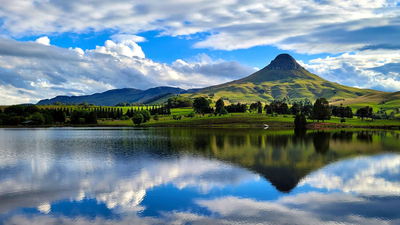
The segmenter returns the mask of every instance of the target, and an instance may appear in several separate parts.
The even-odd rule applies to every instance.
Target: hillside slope
[[[120,102],[127,102],[131,103],[136,102],[142,103],[152,99],[154,97],[169,93],[172,94],[178,94],[187,93],[191,91],[178,88],[170,87],[157,87],[155,88],[151,88],[146,90],[142,90],[130,88],[117,89],[111,90],[101,93],[97,93],[92,95],[78,96],[58,96],[54,98],[42,100],[37,103],[37,105],[50,104],[54,104],[54,102],[67,103],[81,103],[83,102],[92,103],[96,105],[110,106],[114,106]]]
[[[194,97],[214,94],[214,100],[222,97],[232,103],[240,102],[247,103],[257,101],[265,102],[277,99],[281,99],[287,96],[293,100],[300,100],[306,98],[313,100],[320,97],[324,97],[330,100],[334,100],[356,98],[360,96],[385,93],[380,91],[367,89],[360,89],[346,86],[331,82],[311,73],[302,67],[288,54],[281,54],[276,57],[269,65],[262,69],[247,77],[227,83],[209,87],[202,89],[198,92],[193,94],[187,94],[188,97]]]

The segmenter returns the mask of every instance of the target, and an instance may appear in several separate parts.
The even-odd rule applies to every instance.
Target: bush
[[[119,119],[122,120],[129,120],[129,117],[127,116],[123,116]]]
[[[86,121],[85,118],[79,118],[79,124],[85,124]]]
[[[2,123],[3,123],[1,119],[0,120],[0,125],[2,125]]]
[[[191,118],[195,117],[195,112],[193,111],[186,116],[187,117]]]
[[[159,115],[156,113],[153,118],[155,121],[159,121]]]
[[[341,120],[341,123],[345,123],[346,121],[345,117],[344,119],[343,117]]]
[[[219,115],[224,115],[228,114],[228,112],[225,107],[222,107],[219,113],[221,114]]]
[[[134,124],[139,126],[142,122],[143,124],[144,119],[143,115],[140,113],[136,114],[132,119],[132,120]]]
[[[98,121],[97,113],[93,111],[89,113],[87,123],[90,124],[96,124],[98,123],[97,119]]]
[[[41,113],[37,112],[36,112],[31,116],[31,120],[35,121],[38,125],[44,124],[45,122],[45,118]]]
[[[305,129],[307,124],[307,121],[305,116],[302,112],[301,114],[297,114],[294,121],[295,129]]]

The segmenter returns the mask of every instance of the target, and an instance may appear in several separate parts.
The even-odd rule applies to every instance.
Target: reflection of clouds
[[[302,180],[298,186],[309,185],[316,188],[324,188],[330,190],[340,190],[347,193],[355,193],[368,196],[400,196],[400,176],[399,172],[400,164],[400,155],[381,155],[383,156],[369,157],[362,157],[355,159],[343,161],[330,165],[319,171],[314,173]]]
[[[28,218],[21,216],[14,216],[10,221],[11,224],[100,224],[211,224],[308,224],[339,224],[343,225],[348,224],[398,224],[400,221],[397,214],[398,207],[392,207],[387,209],[383,208],[389,214],[395,215],[395,218],[384,219],[378,216],[374,216],[352,213],[356,207],[366,207],[375,212],[377,206],[383,206],[387,203],[378,199],[372,200],[368,200],[360,198],[355,198],[342,193],[331,194],[311,193],[306,193],[295,196],[289,196],[274,202],[262,202],[251,199],[244,199],[231,196],[212,200],[199,200],[195,202],[213,212],[209,215],[201,215],[190,212],[180,212],[176,211],[163,213],[163,217],[159,218],[141,217],[134,215],[125,215],[119,220],[106,220],[99,218],[92,220],[85,218],[75,218],[74,220],[64,217],[56,218],[45,215],[40,215],[32,218]],[[367,200],[372,205],[365,205],[359,204]]]
[[[72,159],[55,159],[48,157],[38,157],[20,160],[14,168],[8,169],[11,174],[7,177],[0,177],[0,202],[7,202],[7,204],[0,204],[0,212],[6,212],[18,207],[35,207],[42,212],[50,212],[51,206],[42,202],[53,202],[59,200],[68,199],[80,201],[86,198],[93,199],[105,203],[108,208],[120,212],[136,212],[146,209],[140,205],[148,190],[161,185],[172,184],[178,188],[191,187],[197,187],[202,193],[214,187],[223,187],[229,184],[236,184],[245,179],[256,179],[258,176],[240,168],[227,165],[219,162],[197,157],[185,156],[178,158],[152,158],[143,155],[128,159],[116,158],[114,163],[109,164],[107,156],[92,155],[85,157],[76,157]],[[47,165],[42,169],[38,169],[42,164]]]

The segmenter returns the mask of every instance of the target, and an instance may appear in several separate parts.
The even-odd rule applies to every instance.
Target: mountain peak
[[[286,54],[282,54],[278,55],[273,61],[272,59],[271,63],[265,68],[270,69],[291,70],[294,70],[302,68],[291,55],[284,53]]]

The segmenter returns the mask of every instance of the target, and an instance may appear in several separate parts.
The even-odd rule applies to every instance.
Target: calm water
[[[296,133],[292,131],[204,129],[154,129],[144,130],[122,129],[88,129],[52,128],[48,129],[0,129],[0,224],[231,224],[235,223],[310,224],[332,223],[367,224],[400,224],[400,131],[320,131]]]

